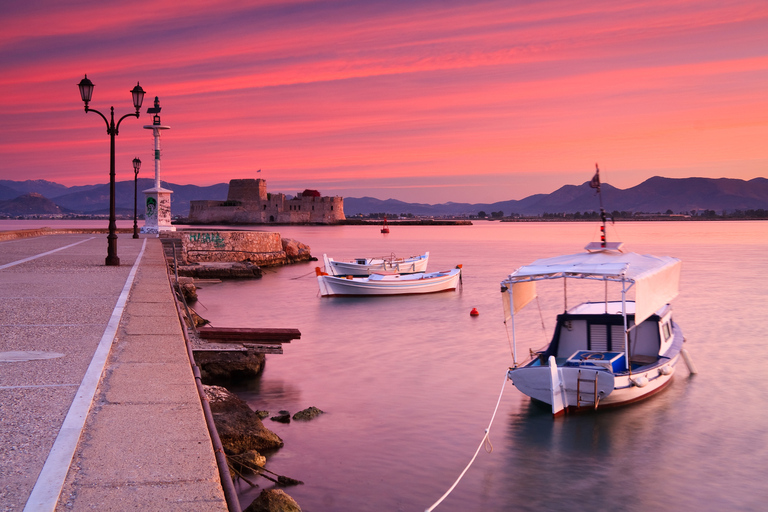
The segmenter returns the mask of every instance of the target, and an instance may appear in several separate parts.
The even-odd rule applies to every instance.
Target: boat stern
[[[550,356],[547,365],[542,365],[535,361],[527,366],[508,369],[507,376],[522,393],[534,399],[551,405],[553,415],[560,415],[568,409],[597,408],[601,400],[607,397],[614,389],[614,375],[607,371],[599,369],[568,367],[558,367],[554,357]]]

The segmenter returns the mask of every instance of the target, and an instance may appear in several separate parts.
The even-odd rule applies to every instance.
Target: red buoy
[[[477,309],[475,308],[473,308],[470,313],[470,316],[479,316],[479,313]]]

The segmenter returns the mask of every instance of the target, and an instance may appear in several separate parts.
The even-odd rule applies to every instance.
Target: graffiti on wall
[[[158,223],[163,225],[171,223],[171,204],[170,197],[165,195],[160,195],[159,200],[159,204],[157,209],[158,219]]]
[[[147,197],[146,204],[146,216],[148,219],[152,219],[156,218],[157,214],[157,204],[156,200],[152,197]]]
[[[224,239],[219,232],[201,232],[199,233],[190,233],[189,238],[190,242],[210,244],[217,248],[225,248],[226,244],[225,245]]]

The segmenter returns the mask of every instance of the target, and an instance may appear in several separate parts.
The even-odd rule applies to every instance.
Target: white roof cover
[[[642,255],[634,253],[623,253],[615,251],[602,251],[573,254],[537,260],[530,264],[519,268],[504,280],[512,294],[515,313],[536,296],[535,288],[528,283],[532,281],[544,279],[569,278],[584,278],[616,280],[623,280],[635,283],[635,323],[639,324],[661,307],[678,295],[681,261],[676,258],[665,256]],[[526,283],[525,287],[520,285]]]

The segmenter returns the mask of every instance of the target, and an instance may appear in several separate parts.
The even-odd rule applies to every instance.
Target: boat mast
[[[601,228],[601,248],[607,248],[606,235],[606,214],[603,205],[600,182],[599,173],[599,168],[596,162],[596,172],[590,183],[590,187],[595,188],[599,197],[600,206]]]

